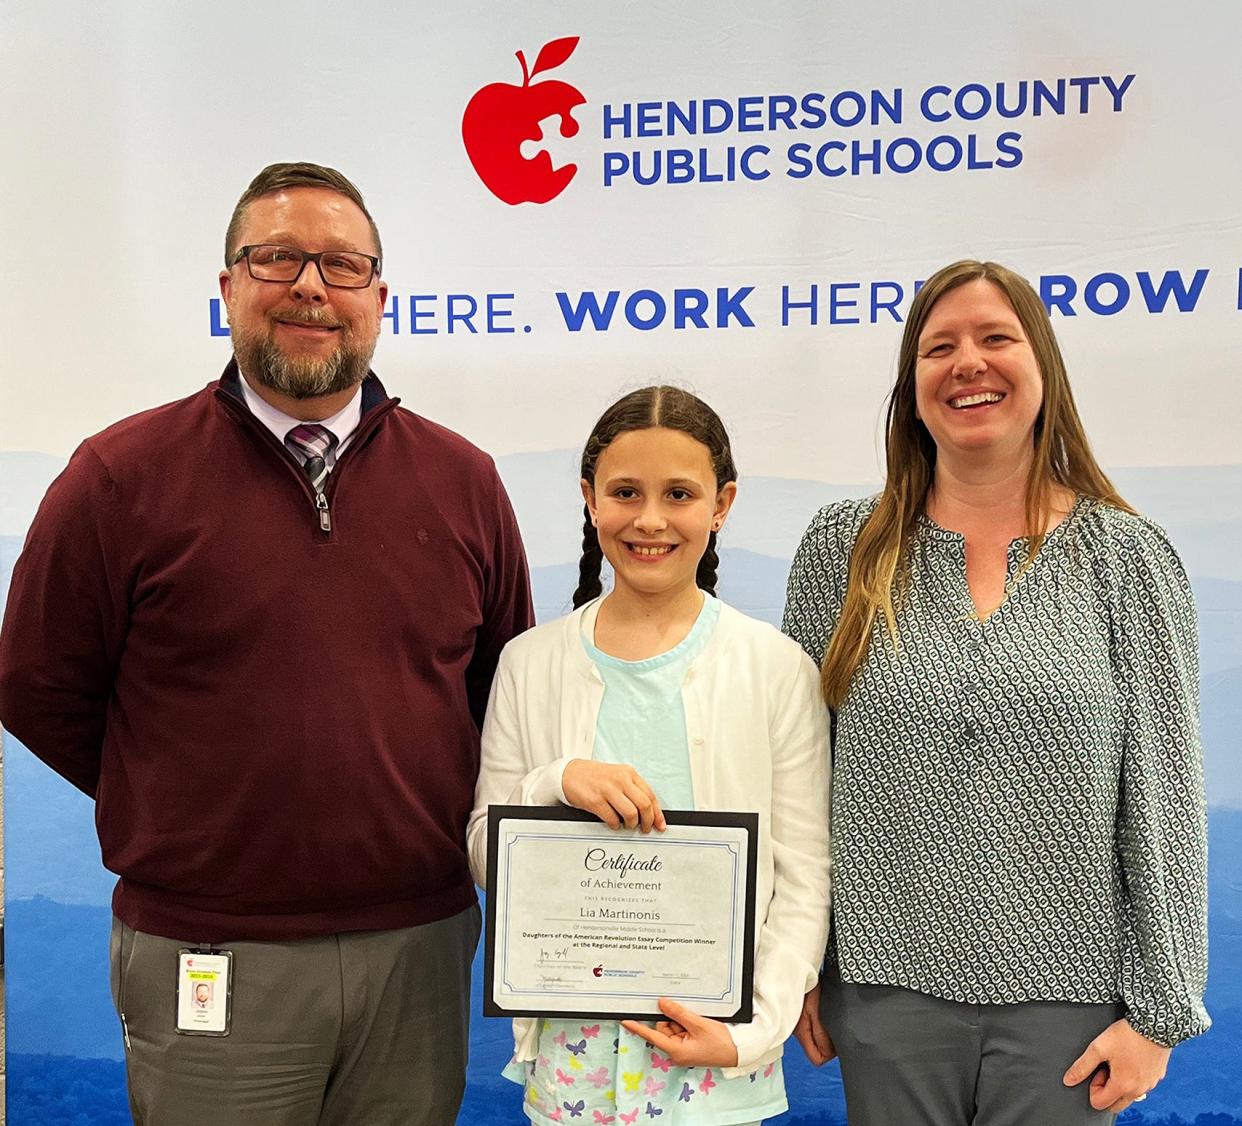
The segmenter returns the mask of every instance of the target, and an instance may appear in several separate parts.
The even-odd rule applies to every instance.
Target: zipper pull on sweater
[[[316,492],[315,504],[319,514],[319,523],[323,532],[327,533],[331,533],[331,518],[328,500],[322,491]]]

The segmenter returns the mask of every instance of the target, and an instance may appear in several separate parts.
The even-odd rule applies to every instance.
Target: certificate
[[[589,813],[564,807],[490,806],[488,810],[488,863],[484,1011],[486,1015],[556,1015],[569,1017],[662,1018],[656,1002],[661,996],[679,1000],[701,1014],[728,1022],[752,1019],[754,913],[758,814],[666,811],[667,831],[612,830]]]

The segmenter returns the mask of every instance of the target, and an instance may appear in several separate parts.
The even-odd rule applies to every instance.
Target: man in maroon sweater
[[[368,369],[386,299],[379,234],[355,186],[331,168],[288,163],[263,170],[240,199],[229,227],[221,283],[236,354],[221,378],[193,396],[127,419],[82,443],[43,501],[14,572],[0,640],[0,722],[57,772],[94,798],[104,863],[117,874],[111,963],[135,1120],[165,1126],[451,1124],[464,1089],[470,964],[480,922],[463,839],[478,766],[479,731],[500,648],[533,621],[527,569],[513,513],[490,458],[456,435],[398,406]]]

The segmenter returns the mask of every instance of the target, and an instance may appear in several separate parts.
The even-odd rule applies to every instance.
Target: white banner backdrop
[[[1242,468],[1237,423],[1242,404],[1242,218],[1238,137],[1240,8],[1233,0],[1088,4],[765,3],[683,0],[676,5],[201,3],[44,6],[20,0],[7,5],[0,149],[8,172],[3,220],[5,366],[0,397],[0,581],[6,579],[38,497],[79,440],[120,417],[192,392],[217,375],[230,353],[215,288],[228,212],[253,173],[272,160],[309,159],[337,166],[360,185],[383,233],[391,298],[374,367],[407,406],[458,430],[496,456],[519,511],[544,618],[567,604],[579,537],[576,453],[598,413],[622,391],[654,380],[685,382],[711,401],[729,425],[744,478],[722,553],[722,593],[747,611],[775,619],[793,545],[820,503],[873,489],[879,478],[879,426],[905,310],[918,281],[956,257],[995,258],[1029,276],[1049,303],[1089,434],[1124,494],[1171,530],[1197,585],[1204,641],[1204,714],[1214,835],[1214,930],[1242,914],[1235,884],[1242,823],[1242,773],[1237,763]],[[90,805],[9,743],[10,1052],[118,1057],[105,1012],[96,1035],[73,1038],[50,963],[15,929],[22,914],[53,932],[45,903],[101,911],[108,883],[91,852]],[[1242,1112],[1242,1094],[1203,1086],[1233,1033],[1223,1029],[1175,1056],[1174,1074],[1145,1113]],[[1238,986],[1221,985],[1215,1010],[1242,1014]],[[1225,938],[1216,955],[1242,967],[1242,950]],[[475,1059],[489,1078],[503,1061]],[[103,974],[96,950],[82,972]]]

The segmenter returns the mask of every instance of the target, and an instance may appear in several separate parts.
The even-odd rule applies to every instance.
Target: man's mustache
[[[280,310],[269,313],[270,319],[288,322],[319,325],[325,327],[338,328],[343,326],[323,310],[316,308],[297,308],[286,310]]]

